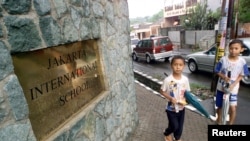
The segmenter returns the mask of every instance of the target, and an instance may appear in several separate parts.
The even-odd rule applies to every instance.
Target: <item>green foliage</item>
[[[149,18],[149,22],[152,22],[153,23],[158,21],[162,19],[163,19],[164,14],[162,9],[161,11],[160,11],[152,16],[152,17]]]
[[[196,89],[208,89],[210,88],[201,84],[194,83],[190,83],[191,90]]]
[[[204,30],[212,30],[220,17],[220,8],[217,9],[216,12],[212,12],[210,9],[206,9],[208,8],[206,1],[204,4],[198,3],[197,4],[195,8],[190,9],[190,10],[187,15],[181,17],[181,21],[182,25],[184,25],[187,29]]]
[[[145,22],[149,22],[153,23],[159,21],[161,19],[163,19],[163,10],[160,10],[159,12],[151,16],[142,17],[132,18],[130,19],[130,23],[131,25],[136,24],[144,23]]]
[[[142,17],[132,18],[130,19],[130,23],[131,25],[136,24],[138,24],[143,23],[148,21],[148,16],[146,17]]]
[[[211,10],[208,10],[208,13],[206,15],[206,20],[205,25],[206,27],[203,28],[206,29],[210,30],[214,29],[214,25],[219,22],[217,21],[220,19],[221,15],[221,8],[217,8],[216,12],[212,12]]]
[[[212,17],[216,19],[218,21],[220,19],[221,15],[221,7],[217,8],[215,12],[212,13]]]
[[[214,95],[214,93],[210,91],[210,88],[206,86],[200,84],[194,83],[190,83],[191,92],[200,98],[204,100],[210,98],[212,98]]]
[[[241,23],[245,23],[250,22],[250,11],[249,13],[250,1],[248,0],[239,0],[239,20]]]
[[[207,14],[206,16],[207,10],[207,4],[205,3],[206,4],[197,3],[196,7],[191,9],[188,11],[188,15],[186,15],[184,21],[183,21],[185,26],[189,29],[201,30],[205,28],[204,27],[206,23]]]

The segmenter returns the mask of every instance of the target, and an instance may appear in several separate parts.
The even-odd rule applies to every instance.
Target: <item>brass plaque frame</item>
[[[38,140],[42,140],[47,137],[50,133],[54,131],[69,118],[102,92],[105,91],[103,75],[101,68],[100,58],[98,50],[97,41],[95,40],[89,40],[48,48],[34,51],[12,54],[12,57],[14,66],[14,70],[23,89],[29,108],[29,116],[33,130]]]

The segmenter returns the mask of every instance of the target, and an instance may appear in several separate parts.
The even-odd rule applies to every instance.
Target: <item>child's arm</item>
[[[171,96],[169,96],[171,95],[165,92],[161,89],[160,90],[160,94],[162,95],[167,99],[174,104],[178,103],[177,102],[175,98]]]
[[[230,80],[230,78],[220,72],[216,74],[218,75],[218,76],[226,82],[229,82]]]
[[[222,57],[216,65],[214,71],[218,76],[220,78],[226,82],[229,82],[230,81],[230,77],[229,79],[225,74],[221,73],[221,71],[223,64],[223,58],[226,56]]]
[[[243,76],[241,75],[237,76],[239,77],[234,81],[235,82],[230,85],[230,90],[231,90],[242,80]]]

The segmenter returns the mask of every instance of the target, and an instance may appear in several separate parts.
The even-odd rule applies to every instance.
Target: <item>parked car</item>
[[[189,70],[193,73],[194,73],[200,70],[213,73],[214,68],[214,64],[216,52],[216,48],[217,46],[218,45],[214,44],[207,50],[203,51],[194,53],[187,55],[185,60],[186,60]],[[238,38],[243,41],[244,46],[244,50],[241,54],[241,55],[246,61],[248,66],[249,72],[250,70],[250,38]],[[242,79],[243,84],[250,85],[250,77],[248,76],[247,76]]]
[[[173,45],[171,41],[168,36],[158,36],[156,37],[146,38],[139,41],[135,48],[133,50],[132,57],[134,61],[138,61],[136,60],[140,59],[146,60],[147,63],[149,63],[154,60],[156,60],[163,59],[168,60],[169,57],[171,57],[173,49]]]

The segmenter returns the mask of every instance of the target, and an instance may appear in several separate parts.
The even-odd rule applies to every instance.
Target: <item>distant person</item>
[[[185,113],[185,107],[184,107],[187,103],[184,95],[185,91],[190,91],[190,87],[188,78],[182,74],[183,70],[185,66],[185,61],[183,57],[179,55],[175,55],[171,60],[171,62],[172,74],[168,76],[164,79],[163,83],[160,89],[160,93],[167,99],[169,100],[169,101],[166,106],[166,111],[169,122],[168,121],[168,126],[164,131],[164,135],[165,141],[171,141],[173,140],[172,135],[173,133],[173,136],[176,141],[180,141],[181,136],[182,134],[184,121]]]
[[[230,95],[229,102],[230,100],[229,113],[229,123],[227,124],[231,125],[234,123],[236,115],[236,109],[237,103],[238,91],[240,86],[240,82],[244,75],[248,75],[249,73],[248,68],[246,62],[243,58],[239,56],[242,51],[244,50],[242,41],[237,39],[233,40],[229,43],[229,55],[227,56],[223,56],[216,65],[215,68],[215,72],[219,77],[217,85],[216,95],[217,117],[217,124],[221,124],[222,113],[223,93],[227,93],[226,84],[229,84],[228,89]],[[227,75],[230,74],[230,77]]]

